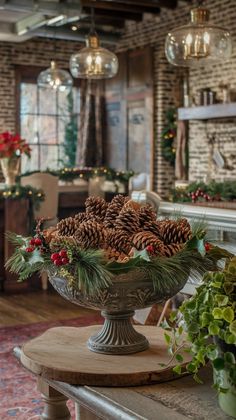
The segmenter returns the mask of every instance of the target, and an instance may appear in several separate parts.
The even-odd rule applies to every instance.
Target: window
[[[75,159],[80,108],[80,91],[78,87],[74,87],[70,94],[49,89],[38,88],[36,83],[37,77],[33,80],[25,80],[22,76],[18,87],[19,95],[19,127],[21,136],[27,140],[32,150],[30,159],[23,157],[21,171],[22,173],[36,170],[57,169],[64,166],[75,166]]]

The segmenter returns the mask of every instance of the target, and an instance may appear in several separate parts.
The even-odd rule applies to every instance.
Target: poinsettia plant
[[[18,157],[22,155],[22,154],[26,154],[30,158],[31,150],[29,146],[26,141],[27,140],[22,139],[19,134],[13,134],[7,131],[0,134],[0,158],[9,158]]]

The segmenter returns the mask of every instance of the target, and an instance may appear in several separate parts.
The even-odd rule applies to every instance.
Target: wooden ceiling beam
[[[115,12],[121,11],[122,12],[128,12],[137,14],[150,13],[159,14],[160,12],[160,8],[156,6],[151,5],[151,7],[149,7],[150,1],[149,1],[144,5],[146,6],[140,5],[140,6],[134,3],[130,4],[129,4],[124,0],[122,2],[99,0],[83,0],[82,5],[86,7],[90,7],[96,9],[102,9],[111,10]]]
[[[95,24],[99,18],[103,18],[108,21],[115,21],[119,22],[120,21],[124,22],[126,20],[142,21],[142,14],[133,12],[125,12],[119,11],[119,13],[114,13],[114,12],[110,10],[100,9],[96,9],[95,18]],[[86,7],[83,7],[83,12],[87,13],[88,15],[91,13],[91,9]]]
[[[141,6],[151,8],[161,8],[161,7],[165,8],[174,9],[176,8],[178,4],[178,0],[102,0],[106,3],[121,3],[134,6]],[[97,1],[99,2],[101,0],[90,0],[93,1]],[[186,1],[190,1],[192,0],[188,0]]]

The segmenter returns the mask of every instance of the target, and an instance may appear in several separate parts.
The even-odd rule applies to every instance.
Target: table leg
[[[71,420],[70,413],[66,404],[68,398],[53,388],[39,377],[37,384],[38,389],[42,395],[42,399],[44,403],[44,410],[41,416],[41,420]]]
[[[75,403],[76,420],[101,420],[101,418],[97,416],[90,411],[86,408],[77,403]]]

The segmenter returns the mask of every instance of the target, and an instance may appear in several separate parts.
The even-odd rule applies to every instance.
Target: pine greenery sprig
[[[103,256],[103,251],[99,250],[84,250],[74,246],[71,257],[73,258],[73,265],[68,265],[68,267],[64,270],[64,274],[68,280],[70,286],[78,290],[80,290],[84,293],[90,295],[96,293],[100,290],[109,287],[112,283],[112,275],[106,267],[105,262]],[[67,272],[66,276],[65,274],[66,270]]]

